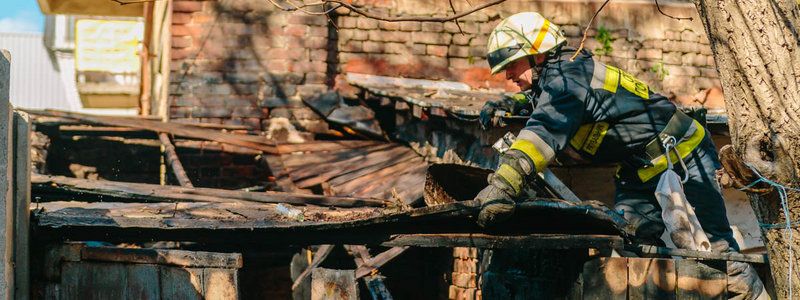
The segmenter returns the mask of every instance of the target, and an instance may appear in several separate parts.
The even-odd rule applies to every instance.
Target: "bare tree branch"
[[[114,0],[110,0],[117,3],[122,6],[132,4],[146,3],[159,1],[161,0],[138,0],[130,1]]]
[[[383,16],[374,14],[353,5],[342,0],[323,0],[319,2],[306,3],[301,5],[295,4],[289,0],[285,0],[290,6],[286,7],[281,5],[274,0],[268,0],[271,4],[280,9],[286,11],[300,11],[308,14],[317,15],[327,14],[333,10],[343,7],[359,15],[372,19],[389,22],[404,22],[408,21],[429,22],[438,22],[442,23],[459,19],[470,14],[483,9],[489,7],[505,2],[507,0],[494,0],[475,7],[469,10],[448,16],[442,17],[412,16]],[[309,7],[323,6],[326,4],[337,4],[332,8],[322,12],[308,11]]]
[[[687,20],[691,21],[694,19],[691,17],[675,17],[667,14],[662,11],[658,2],[658,0],[654,0],[657,8],[659,12],[663,15],[676,20]]]
[[[595,18],[610,1],[611,0],[606,0],[601,6],[595,13],[590,20],[587,25],[584,31],[584,33],[582,39],[578,48],[574,55],[570,58],[570,61],[574,61],[574,60],[578,55],[584,47],[584,43],[587,38],[588,34],[588,30],[589,30]]]
[[[455,19],[454,21],[459,30],[459,32],[463,35],[465,35],[459,23],[458,19]],[[455,15],[457,13],[452,1],[453,0],[449,0],[449,3],[452,10]]]

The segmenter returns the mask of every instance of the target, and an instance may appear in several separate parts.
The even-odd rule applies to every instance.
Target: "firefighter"
[[[714,252],[739,251],[726,215],[724,200],[714,174],[720,166],[715,146],[706,130],[700,123],[679,110],[666,97],[652,91],[648,85],[620,69],[595,60],[588,51],[568,48],[559,27],[535,12],[525,12],[510,16],[499,23],[489,37],[487,59],[493,75],[505,71],[506,78],[516,83],[522,91],[521,95],[485,104],[480,119],[483,126],[490,126],[498,111],[513,112],[529,110],[529,119],[509,149],[501,155],[498,169],[488,177],[489,185],[475,197],[482,204],[478,219],[479,225],[487,227],[507,219],[514,213],[515,202],[536,173],[547,167],[557,157],[599,163],[616,163],[620,165],[615,180],[615,210],[621,211],[634,230],[637,242],[658,245],[665,226],[661,217],[661,209],[654,194],[659,175],[668,168],[663,143],[671,136],[677,142],[674,146],[686,166],[675,168],[680,175],[689,177],[684,186],[686,195],[711,243]],[[729,296],[738,299],[754,299],[767,296],[762,284],[751,265],[732,261],[729,265]],[[672,162],[679,161],[674,152]]]

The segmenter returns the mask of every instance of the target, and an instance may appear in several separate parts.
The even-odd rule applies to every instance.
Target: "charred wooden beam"
[[[177,209],[170,203],[98,203],[50,202],[37,204],[43,209],[34,214],[34,226],[37,238],[49,240],[56,239],[122,241],[130,242],[156,240],[185,241],[228,243],[231,239],[254,245],[290,245],[349,244],[395,246],[424,245],[440,247],[464,246],[495,247],[512,247],[531,246],[554,247],[556,240],[536,240],[531,234],[557,234],[590,237],[588,242],[561,241],[561,246],[601,247],[616,246],[622,232],[618,224],[601,209],[586,205],[577,205],[562,200],[536,199],[519,205],[511,222],[504,226],[500,225],[491,232],[503,232],[504,236],[467,234],[484,231],[473,220],[480,206],[474,201],[461,202],[414,209],[407,211],[393,211],[366,207],[333,210],[325,207],[307,206],[302,209],[303,218],[288,218],[278,212],[278,204],[230,203],[179,203]],[[591,239],[593,235],[615,236],[611,240]],[[440,234],[440,236],[420,236],[416,234]]]
[[[330,254],[334,247],[334,245],[327,244],[325,245],[321,245],[317,251],[314,255],[312,261],[306,269],[300,274],[298,276],[293,283],[292,290],[295,290],[303,281],[306,277],[310,275],[312,271],[320,265],[325,259]]]
[[[166,161],[170,166],[180,185],[184,187],[194,187],[191,181],[188,177],[182,164],[180,161],[174,146],[168,135],[165,133],[159,133],[158,135],[161,142],[164,148],[164,152],[166,157]]]
[[[44,200],[53,198],[83,201],[106,197],[119,201],[160,202],[212,202],[223,203],[230,202],[285,203],[299,205],[311,205],[349,207],[369,206],[376,207],[383,207],[386,201],[378,199],[323,196],[318,195],[275,192],[251,192],[206,188],[192,188],[136,183],[88,180],[58,176],[33,175],[32,180],[32,192]]]
[[[752,263],[758,263],[763,264],[768,262],[768,257],[764,254],[745,254],[732,252],[728,253],[708,252],[683,249],[676,249],[647,245],[639,245],[629,247],[629,250],[643,254],[653,254],[675,256],[713,260],[736,261]]]
[[[393,236],[387,241],[382,243],[383,246],[453,247],[473,247],[487,249],[520,248],[537,249],[567,249],[584,248],[607,249],[623,249],[623,240],[620,236],[602,235],[583,235],[547,234],[513,235],[492,235],[480,233],[446,233],[444,234],[423,234],[397,235]]]
[[[276,143],[259,136],[233,134],[211,129],[201,128],[191,125],[167,122],[163,122],[139,118],[103,116],[85,114],[52,110],[37,111],[31,110],[30,113],[38,115],[72,119],[79,120],[88,124],[105,125],[125,127],[147,130],[162,133],[169,133],[173,135],[198,139],[215,141],[258,150],[275,154],[279,153]]]
[[[377,255],[377,256],[369,258],[369,256],[363,260],[363,262],[356,270],[356,278],[360,278],[365,276],[371,273],[372,271],[377,269],[401,254],[409,247],[407,246],[401,246],[397,247],[394,247]],[[363,248],[366,250],[366,247]]]
[[[110,262],[119,262],[148,264],[171,265],[186,267],[196,267],[241,268],[243,265],[241,254],[233,253],[221,253],[194,251],[151,249],[127,248],[99,247],[82,247],[80,255],[82,260],[92,260]]]

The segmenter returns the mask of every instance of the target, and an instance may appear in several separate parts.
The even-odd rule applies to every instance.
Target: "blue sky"
[[[42,32],[44,23],[44,17],[40,11],[36,0],[4,0],[0,12],[0,31],[5,32]]]

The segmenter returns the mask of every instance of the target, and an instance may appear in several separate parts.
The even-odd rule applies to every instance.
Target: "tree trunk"
[[[800,51],[798,33],[800,14],[796,0],[694,0],[707,31],[724,91],[731,135],[735,154],[739,160],[754,168],[766,178],[791,187],[797,187],[800,170],[800,79]],[[800,293],[800,252],[800,232],[795,224],[793,230],[793,240],[789,239],[791,233],[783,228],[786,220],[777,190],[769,189],[767,193],[748,192],[752,205],[761,224],[780,224],[780,227],[762,226],[762,234],[767,245],[771,269],[779,298],[787,299],[790,285],[796,298]],[[792,221],[800,220],[800,192],[789,190],[787,201]],[[793,253],[793,274],[789,274],[789,247]],[[751,176],[740,176],[739,180],[749,183],[755,178]],[[763,183],[758,187],[768,187]]]

